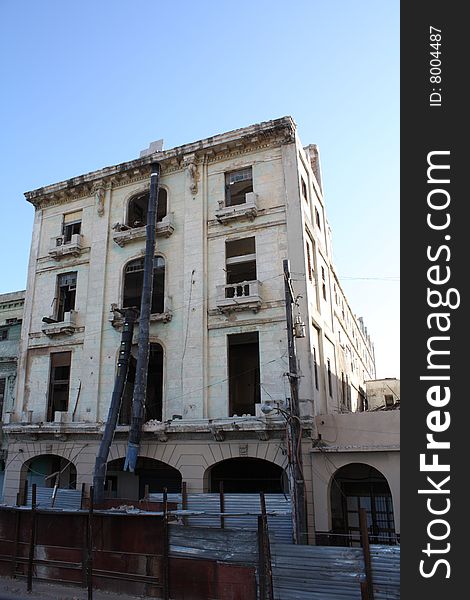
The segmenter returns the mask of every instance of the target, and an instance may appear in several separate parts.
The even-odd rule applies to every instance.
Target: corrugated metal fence
[[[58,488],[56,491],[55,498],[53,498],[54,488],[38,487],[36,489],[36,504],[38,508],[50,508],[72,510],[80,509],[81,505],[81,490],[65,489]],[[27,506],[31,506],[32,500],[32,489],[28,487],[27,498]]]
[[[260,495],[245,493],[224,493],[224,524],[226,528],[238,529],[257,530],[257,516],[261,514]],[[266,508],[268,515],[268,524],[271,538],[281,542],[292,543],[292,520],[290,502],[290,498],[282,494],[265,494]],[[219,528],[221,524],[220,511],[220,495],[216,493],[201,493],[199,494],[188,494],[186,510],[201,513],[186,517],[187,524],[192,526],[211,527]],[[182,494],[168,494],[168,502],[176,502],[179,510],[183,509]],[[163,495],[158,493],[151,493],[148,499],[152,501],[163,501]]]
[[[311,546],[302,546],[271,543],[271,555],[275,600],[361,600],[360,582],[365,580],[363,553],[362,548]],[[373,584],[375,600],[399,600],[399,547],[381,546],[371,546]]]

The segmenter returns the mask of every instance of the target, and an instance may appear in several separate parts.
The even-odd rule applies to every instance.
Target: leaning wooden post
[[[370,548],[367,524],[367,514],[366,509],[362,508],[359,511],[359,519],[360,531],[361,545],[363,549],[367,591],[368,597],[367,595],[368,600],[374,600],[373,584],[371,560]]]

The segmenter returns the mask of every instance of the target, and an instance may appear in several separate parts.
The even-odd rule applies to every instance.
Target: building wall
[[[242,418],[242,427],[229,414],[228,334],[255,332],[259,334],[261,402],[284,403],[289,391],[283,260],[288,257],[299,314],[306,325],[306,337],[296,340],[299,365],[300,410],[308,436],[316,437],[314,415],[343,412],[341,374],[346,368],[339,338],[358,328],[355,317],[344,323],[339,319],[333,289],[339,289],[331,255],[331,238],[318,173],[318,152],[314,146],[303,149],[291,118],[283,118],[172,149],[153,157],[161,162],[161,186],[167,191],[167,219],[174,231],[157,237],[156,254],[164,258],[166,267],[164,313],[150,324],[150,341],[161,345],[164,353],[163,423],[148,423],[145,430],[168,440],[163,443],[145,441],[141,451],[178,466],[192,491],[202,491],[206,467],[235,451],[238,444],[247,445],[250,452],[276,462],[280,444],[269,440],[270,430],[283,425],[283,417],[266,419],[257,406],[256,415]],[[112,306],[122,306],[124,267],[131,260],[143,256],[145,237],[122,244],[115,243],[117,232],[125,221],[130,198],[148,189],[151,157],[145,157],[25,194],[36,208],[31,248],[22,340],[19,352],[19,377],[14,411],[5,429],[16,436],[17,442],[9,451],[14,457],[6,477],[9,497],[14,498],[20,482],[21,465],[25,463],[27,436],[38,436],[38,441],[27,445],[28,457],[41,453],[77,454],[78,483],[91,481],[99,434],[106,419],[115,378],[121,332]],[[221,311],[220,287],[226,283],[225,243],[255,236],[257,278],[262,305]],[[224,221],[220,217],[225,195],[225,173],[251,166],[258,213]],[[60,335],[46,335],[43,317],[51,317],[58,275],[76,270],[77,282],[74,328]],[[58,422],[46,423],[51,352],[72,352],[68,409]],[[64,215],[81,210],[81,250],[77,256],[65,255],[56,260],[51,254],[61,233]],[[368,336],[360,330],[350,351],[360,368],[350,373],[351,389],[359,390],[365,379],[374,377],[373,347]],[[237,442],[199,440],[200,431],[211,436],[213,427],[221,424],[236,434]],[[313,505],[311,485],[307,495],[311,514]],[[304,452],[309,466],[308,447]],[[252,436],[260,438],[253,446]],[[125,437],[127,429],[118,430]]]
[[[400,380],[395,378],[384,378],[386,379],[381,379],[366,381],[366,390],[369,410],[396,406],[400,404]],[[386,402],[386,396],[388,397]]]

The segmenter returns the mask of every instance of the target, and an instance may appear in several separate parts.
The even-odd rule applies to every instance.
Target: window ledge
[[[112,227],[115,231],[113,234],[113,241],[122,247],[129,243],[146,238],[146,226],[134,228],[117,223]],[[157,223],[156,233],[157,237],[165,237],[167,238],[173,233],[174,229],[173,220],[171,215],[167,215],[161,221]]]
[[[64,320],[59,322],[55,322],[47,323],[43,322],[42,327],[42,332],[46,335],[50,337],[61,335],[72,335],[78,328],[76,321],[77,311],[73,310],[64,314]]]
[[[109,315],[108,319],[112,326],[117,330],[121,331],[124,323],[124,318],[121,314],[113,309],[118,305],[112,305]],[[161,313],[152,313],[150,316],[150,322],[161,322],[166,323],[172,320],[172,311],[168,310]],[[139,324],[139,319],[137,319],[135,324]]]
[[[251,192],[246,195],[246,201],[245,203],[232,206],[224,206],[223,203],[215,213],[215,216],[218,222],[224,224],[234,219],[243,219],[245,218],[253,221],[258,214],[257,201],[257,193]]]

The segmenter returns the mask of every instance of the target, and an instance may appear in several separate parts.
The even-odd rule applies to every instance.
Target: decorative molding
[[[98,181],[93,187],[93,192],[95,196],[95,202],[98,216],[102,217],[104,215],[105,209],[104,203],[105,201],[106,189],[103,181]]]
[[[186,172],[189,177],[189,189],[192,195],[195,196],[198,190],[198,170],[195,155],[194,153],[183,158],[183,163],[185,167]]]

